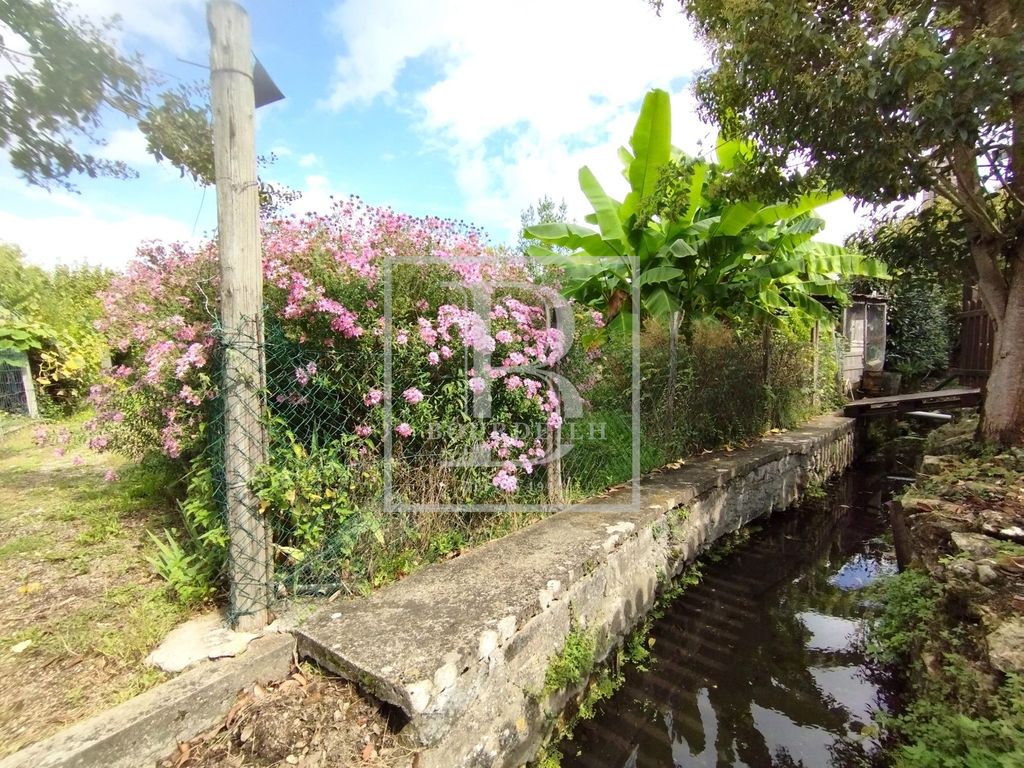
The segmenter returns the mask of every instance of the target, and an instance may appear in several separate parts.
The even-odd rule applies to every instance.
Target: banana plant
[[[525,229],[524,236],[546,244],[532,246],[528,251],[543,262],[561,267],[564,271],[563,289],[567,296],[604,311],[610,328],[629,330],[640,313],[661,314],[669,308],[665,286],[683,274],[671,264],[673,246],[680,255],[697,253],[685,240],[638,220],[638,210],[642,202],[654,194],[663,169],[673,157],[670,101],[666,91],[653,90],[646,95],[630,141],[630,149],[620,148],[624,175],[631,188],[622,202],[608,195],[589,167],[579,169],[579,184],[594,211],[587,219],[589,226],[566,222],[536,225]],[[642,306],[633,306],[632,290],[635,283],[639,291]],[[568,255],[557,253],[550,246],[571,249]]]
[[[604,312],[611,328],[627,330],[642,316],[668,318],[673,330],[681,317],[688,325],[699,317],[748,318],[779,325],[788,314],[826,320],[830,315],[820,298],[845,299],[841,279],[852,276],[886,277],[884,264],[841,247],[812,240],[825,224],[813,210],[840,197],[840,193],[813,193],[794,201],[765,204],[757,200],[723,200],[712,194],[717,182],[740,169],[751,147],[739,139],[719,142],[716,163],[690,158],[672,146],[670,101],[667,92],[654,89],[646,95],[628,148],[619,150],[629,191],[621,203],[609,196],[587,166],[579,171],[580,186],[594,210],[583,225],[566,222],[537,225],[526,229],[523,236],[541,241],[529,253],[542,261],[564,269],[564,293]],[[645,212],[659,208],[649,205],[665,172],[681,173],[685,205],[675,207],[669,217]],[[641,305],[633,306],[632,291],[635,285]],[[553,252],[551,245],[569,249],[568,255]]]

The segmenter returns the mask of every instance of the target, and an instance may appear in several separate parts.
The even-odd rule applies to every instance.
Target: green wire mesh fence
[[[408,345],[385,343],[384,336],[362,345],[312,343],[268,318],[262,340],[221,338],[220,391],[253,386],[253,380],[231,380],[230,354],[243,355],[251,366],[265,364],[265,382],[251,411],[234,418],[266,432],[265,458],[250,431],[232,428],[221,397],[210,414],[207,450],[219,507],[242,506],[246,512],[230,564],[232,611],[244,611],[254,593],[280,598],[301,594],[364,593],[430,562],[455,556],[464,548],[531,523],[563,505],[592,497],[634,477],[633,434],[639,429],[640,470],[648,471],[705,448],[752,439],[770,427],[790,426],[811,413],[814,393],[809,385],[815,349],[800,338],[783,334],[745,336],[714,325],[696,330],[671,354],[666,332],[653,325],[644,331],[640,353],[640,413],[633,414],[633,355],[629,340],[606,342],[600,354],[567,355],[559,370],[586,394],[584,414],[553,429],[544,420],[515,424],[523,416],[496,408],[488,418],[474,418],[471,389],[472,360],[464,350],[435,365],[416,365]],[[241,451],[257,456],[247,486],[229,483],[231,456]],[[529,455],[531,472],[518,465],[513,489],[497,481],[509,456],[517,461],[541,444],[546,456]],[[568,449],[559,461],[545,461],[559,442]],[[822,387],[834,389],[834,379],[822,374]],[[480,444],[488,444],[492,455],[480,457]]]

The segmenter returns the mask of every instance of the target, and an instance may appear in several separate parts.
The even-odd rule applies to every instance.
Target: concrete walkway
[[[711,542],[760,515],[792,504],[813,474],[824,477],[844,469],[853,460],[853,421],[832,416],[817,418],[801,429],[768,437],[752,448],[703,456],[643,479],[638,504],[628,488],[558,513],[526,529],[424,569],[365,598],[329,606],[305,622],[297,632],[299,653],[358,683],[379,698],[402,709],[411,719],[405,735],[424,750],[419,765],[513,765],[531,758],[541,737],[545,718],[561,708],[569,692],[541,696],[549,659],[562,648],[569,631],[588,631],[595,637],[600,658],[650,607],[660,584]]]

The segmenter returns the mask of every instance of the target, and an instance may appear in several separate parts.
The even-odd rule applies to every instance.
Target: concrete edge
[[[240,690],[254,683],[265,683],[286,677],[291,670],[295,652],[295,639],[288,633],[273,633],[255,639],[244,653],[237,657],[202,663],[134,698],[28,746],[0,761],[0,768],[135,768],[155,763],[172,752],[180,741],[185,741],[216,724],[228,712]]]
[[[514,636],[484,656],[472,655],[454,684],[436,693],[436,704],[422,711],[411,705],[406,691],[388,678],[368,672],[365,666],[298,630],[300,654],[361,685],[366,692],[401,708],[413,719],[405,734],[409,744],[426,748],[419,755],[422,768],[516,765],[533,758],[544,728],[576,691],[553,692],[543,703],[531,699],[528,691],[541,691],[548,659],[561,648],[575,618],[597,637],[596,659],[601,660],[649,609],[664,579],[676,575],[682,567],[719,537],[763,514],[785,508],[797,499],[808,482],[823,479],[845,468],[853,460],[854,418],[822,416],[788,432],[769,435],[750,446],[732,451],[715,451],[652,476],[641,507],[630,517],[631,528],[603,541],[586,562],[574,563],[560,578],[561,590],[548,606],[535,603],[517,615]],[[568,507],[535,524],[534,531],[583,511]],[[507,537],[482,544],[478,551],[499,549]],[[418,574],[452,568],[448,561],[429,566]],[[686,508],[686,516],[672,516],[673,510]],[[751,498],[751,489],[765,497],[759,501]],[[509,536],[526,536],[527,528]],[[466,708],[455,699],[471,702]]]

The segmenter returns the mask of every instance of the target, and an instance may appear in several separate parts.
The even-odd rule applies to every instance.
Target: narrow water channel
[[[819,768],[844,765],[832,748],[841,737],[862,730],[878,707],[879,691],[865,675],[864,662],[856,643],[865,603],[863,588],[882,573],[895,572],[895,561],[880,538],[886,528],[881,506],[900,482],[888,478],[910,472],[893,461],[874,460],[860,463],[833,485],[827,500],[775,515],[751,539],[722,561],[706,567],[703,580],[676,599],[652,628],[654,664],[645,672],[629,669],[624,685],[596,719],[580,725],[573,740],[563,744],[563,766],[633,768],[677,766],[684,768]]]

